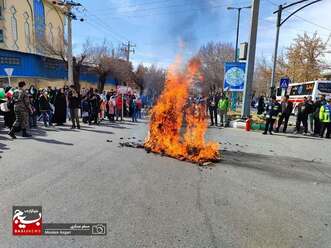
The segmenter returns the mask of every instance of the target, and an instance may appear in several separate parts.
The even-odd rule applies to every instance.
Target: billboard
[[[225,63],[225,67],[224,86],[224,90],[227,91],[239,91],[239,92],[244,90],[245,80],[245,75],[246,63],[238,62],[232,62],[230,63]]]

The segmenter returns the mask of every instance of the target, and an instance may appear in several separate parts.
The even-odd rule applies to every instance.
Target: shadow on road
[[[8,146],[7,148],[7,145],[0,143],[0,154],[4,152],[2,151],[9,150]]]
[[[81,128],[81,130],[89,132],[99,133],[104,134],[114,134],[114,132],[108,131],[99,130],[91,129],[87,129],[84,127],[85,128]]]
[[[103,126],[119,129],[128,129],[130,128],[114,123],[102,123],[101,126]]]
[[[298,139],[302,139],[317,140],[323,140],[322,138],[310,136],[294,135],[286,135],[287,138]]]
[[[71,146],[75,145],[72,143],[62,142],[57,140],[51,139],[45,139],[33,137],[32,137],[29,139],[35,140],[39,142],[41,142],[51,144],[62,145]]]
[[[309,182],[315,182],[331,184],[331,167],[325,164],[318,162],[305,160],[297,158],[286,157],[265,155],[252,153],[248,153],[229,151],[220,151],[223,157],[222,162],[216,165],[225,164],[234,167],[238,167],[256,171],[259,173],[264,173],[274,177]]]

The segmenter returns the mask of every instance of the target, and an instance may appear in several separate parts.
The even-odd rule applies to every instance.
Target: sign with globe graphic
[[[245,71],[246,63],[242,63],[238,62],[240,63],[225,63],[225,69],[224,86],[224,90],[229,91],[242,91],[244,90],[245,78]]]

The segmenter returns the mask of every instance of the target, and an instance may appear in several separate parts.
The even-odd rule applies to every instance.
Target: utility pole
[[[68,32],[68,49],[67,53],[68,71],[68,79],[69,85],[72,85],[74,81],[73,72],[73,65],[72,48],[72,17],[71,15],[67,15],[68,19],[68,26],[67,24]],[[71,13],[71,7],[69,4],[68,9],[68,13]]]
[[[252,0],[252,4],[253,8],[252,10],[251,27],[251,31],[249,43],[248,55],[246,73],[246,81],[244,91],[243,105],[242,112],[242,117],[247,119],[250,115],[251,96],[252,92],[252,87],[254,71],[255,60],[256,46],[257,33],[258,25],[259,10],[260,4],[260,0]]]
[[[251,7],[252,6],[249,6],[245,7],[229,7],[226,9],[231,10],[236,10],[238,11],[237,20],[237,31],[236,35],[235,52],[235,62],[238,62],[238,53],[239,39],[240,23],[241,10],[244,9],[250,9]]]
[[[131,43],[133,42],[128,41],[127,44],[123,43],[122,45],[122,49],[121,50],[125,53],[126,59],[129,63],[130,59],[130,54],[133,53],[133,54],[135,53],[135,49],[133,49],[137,46],[134,44]]]
[[[249,6],[245,7],[229,7],[226,9],[231,10],[236,10],[238,11],[237,18],[237,30],[236,35],[235,52],[235,62],[238,62],[238,52],[239,40],[240,22],[241,10],[244,9],[250,9],[251,7],[252,6]],[[232,91],[231,94],[231,100],[232,110],[234,111],[236,110],[237,100],[237,93],[236,91]]]
[[[316,0],[309,3],[299,8],[293,12],[287,17],[283,20],[282,19],[282,14],[284,10],[290,7],[309,1],[310,0],[300,0],[298,1],[293,3],[285,6],[281,5],[279,5],[278,10],[273,13],[273,14],[277,14],[276,31],[275,48],[273,58],[272,75],[270,89],[270,96],[274,95],[275,93],[275,83],[276,71],[277,63],[278,51],[279,39],[280,27],[295,14],[301,10],[309,6],[318,2],[323,1],[321,0]]]
[[[69,84],[73,84],[74,83],[73,64],[72,41],[72,20],[77,20],[77,17],[72,11],[73,8],[82,6],[80,3],[69,0],[65,0],[61,1],[53,1],[53,4],[56,5],[60,6],[65,7],[65,9],[63,13],[66,15],[68,22],[67,28],[68,36],[67,59],[68,67],[68,80]],[[82,17],[80,20],[82,23],[84,20]]]

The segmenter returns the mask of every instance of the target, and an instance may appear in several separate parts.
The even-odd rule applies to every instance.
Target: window
[[[300,85],[292,86],[290,91],[290,95],[312,95],[315,83],[314,85],[314,83],[310,83],[308,84],[304,84]]]
[[[3,43],[4,41],[4,36],[3,31],[4,30],[0,29],[0,43]]]
[[[331,93],[331,83],[319,83],[318,86],[318,90],[323,93]]]
[[[52,47],[54,45],[54,41],[53,43],[54,39],[53,31],[53,27],[52,23],[49,23],[48,27],[49,29],[48,40],[49,38],[49,43]]]
[[[20,65],[21,63],[21,62],[20,58],[16,57],[12,57],[0,56],[0,64],[3,65]]]
[[[17,23],[17,20],[15,14],[16,16],[16,10],[14,6],[13,5],[10,9],[11,15],[12,13],[11,20],[11,28],[13,40],[14,41],[12,47],[13,49],[18,50],[18,48],[19,48],[17,43],[18,41]]]
[[[31,43],[30,34],[29,16],[29,15],[26,11],[23,15],[25,20],[24,24],[25,40],[26,45],[27,49],[27,50],[31,52],[30,43]]]

